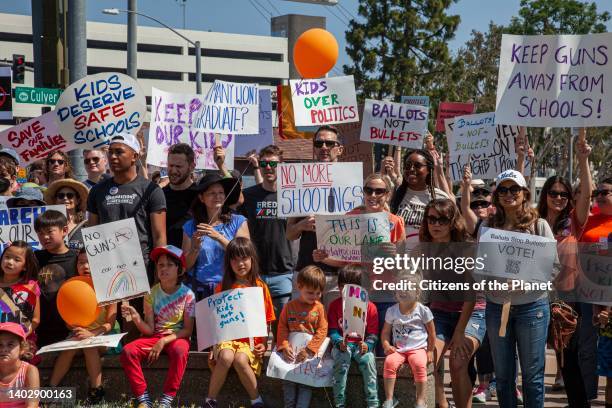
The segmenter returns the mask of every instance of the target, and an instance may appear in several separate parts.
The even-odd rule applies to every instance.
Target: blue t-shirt
[[[223,274],[223,260],[225,252],[225,248],[217,241],[207,236],[202,237],[199,255],[193,269],[196,279],[202,283],[217,283],[221,281]],[[235,236],[241,226],[247,219],[242,215],[232,214],[231,219],[228,223],[215,225],[214,229],[220,233],[227,239],[231,241]],[[191,239],[196,228],[194,219],[191,219],[183,225],[183,232]]]

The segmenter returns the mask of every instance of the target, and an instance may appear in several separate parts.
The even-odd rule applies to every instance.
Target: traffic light
[[[14,83],[23,84],[25,77],[25,55],[13,54],[13,60],[12,69],[13,81]]]

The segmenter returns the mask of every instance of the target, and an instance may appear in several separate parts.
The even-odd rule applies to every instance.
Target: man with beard
[[[193,188],[194,184],[192,180],[191,176],[195,168],[195,154],[192,148],[188,144],[182,143],[171,145],[168,152],[167,165],[169,184],[162,189],[166,200],[167,209],[172,209],[167,212],[166,224],[167,238],[168,244],[181,248],[182,244],[183,233],[182,226],[190,217],[188,213],[191,205],[198,193]]]

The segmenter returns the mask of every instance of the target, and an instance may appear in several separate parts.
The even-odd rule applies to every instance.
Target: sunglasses
[[[569,193],[565,191],[555,191],[551,190],[547,192],[547,195],[552,198],[558,198],[560,197],[564,199],[568,199],[569,197]]]
[[[505,195],[509,192],[513,195],[517,195],[522,191],[522,187],[521,187],[517,185],[513,185],[513,186],[509,188],[501,186],[500,186],[496,188],[496,192],[500,195]]]
[[[426,218],[427,223],[433,225],[437,224],[438,225],[449,225],[450,223],[450,219],[446,217],[437,217],[430,215],[429,214]]]
[[[278,161],[270,161],[260,160],[259,162],[259,166],[262,168],[264,168],[268,166],[268,165],[272,168],[276,168],[278,164]]]
[[[88,158],[84,159],[84,163],[87,165],[91,163],[98,164],[100,160],[100,158],[98,157],[94,157],[92,158]]]
[[[68,199],[70,200],[75,198],[75,193],[71,192],[64,193],[60,192],[55,195],[55,198],[59,200]]]
[[[483,188],[475,188],[472,194],[472,195],[477,196],[483,196],[487,197],[492,193],[488,190]]]
[[[486,208],[490,207],[490,203],[486,201],[476,201],[470,203],[470,209],[475,210]]]
[[[387,193],[388,191],[387,189],[383,188],[372,188],[367,186],[363,189],[366,195],[383,195]]]
[[[63,165],[65,164],[65,160],[61,159],[49,159],[49,163],[52,164],[56,164]]]
[[[593,190],[592,196],[593,198],[597,197],[601,195],[605,197],[609,195],[612,191],[612,190],[604,189]]]
[[[411,161],[407,161],[405,164],[405,169],[403,170],[409,170],[412,168],[413,168],[418,171],[427,166],[428,165],[417,162]]]
[[[313,142],[314,147],[317,148],[321,148],[324,146],[325,146],[330,149],[340,145],[339,144],[337,141],[331,141],[317,140]]]

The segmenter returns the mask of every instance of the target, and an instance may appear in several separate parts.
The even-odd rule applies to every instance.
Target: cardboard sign
[[[401,96],[400,102],[403,104],[415,105],[419,105],[424,106],[429,108],[430,102],[429,96]]]
[[[133,218],[122,220],[82,229],[82,234],[85,248],[90,265],[92,278],[98,302],[104,304],[112,303],[146,294],[150,292],[149,284],[140,244],[138,232]]]
[[[363,174],[369,175],[374,171],[373,148],[373,144],[366,142],[360,141],[361,127],[361,121],[359,122],[353,122],[344,124],[340,124],[336,126],[342,137],[344,144],[344,149],[342,155],[337,159],[341,162],[362,162]],[[360,117],[363,118],[363,105],[359,106]]]
[[[76,144],[78,148],[95,149],[108,143],[111,138],[119,133],[126,132],[135,135],[143,124],[146,111],[146,102],[144,93],[136,80],[124,74],[111,72],[106,72],[87,76],[72,84],[61,94],[55,111],[60,133],[70,143]]]
[[[296,126],[319,126],[325,124],[332,124],[354,122],[359,121],[355,86],[353,76],[342,76],[329,78],[290,80],[292,95],[292,100]]]
[[[264,147],[274,144],[272,120],[272,112],[271,93],[269,89],[259,89],[259,133],[247,135],[237,135],[235,141],[235,149],[234,154],[237,156],[246,156],[247,152],[254,150],[258,152]]]
[[[391,225],[387,212],[367,213],[355,215],[317,215],[315,218],[318,249],[325,250],[332,259],[353,262],[364,262],[362,251],[363,247],[374,247],[378,244],[390,242],[390,235]]]
[[[557,257],[557,243],[555,239],[529,234],[502,230],[491,228],[483,228],[478,245],[478,257],[483,258],[484,269],[475,269],[475,273],[486,277],[546,283],[550,282],[554,264]]]
[[[120,334],[102,335],[90,337],[83,340],[65,340],[45,346],[39,349],[36,354],[39,355],[44,353],[68,350],[81,349],[95,347],[108,347],[113,348],[118,346],[122,337],[128,333],[118,333]]]
[[[611,282],[612,276],[612,257],[608,255],[587,254],[580,251],[579,258],[581,272],[578,276],[575,289],[576,301],[580,302],[610,306],[612,306],[612,286]]]
[[[363,181],[362,167],[360,163],[348,163],[316,162],[314,163],[280,163],[277,168],[278,185],[277,196],[279,218],[302,216],[313,214],[343,214],[362,204],[363,198],[363,191],[362,187]]]
[[[345,339],[349,338],[355,341],[364,341],[365,337],[365,330],[367,319],[368,293],[363,287],[356,285],[349,284],[344,286],[342,294],[343,308],[343,320],[342,325],[343,335]]]
[[[202,350],[225,341],[234,340],[242,338],[267,337],[268,333],[267,328],[263,291],[261,287],[249,287],[224,291],[206,298],[196,304],[196,324],[198,344],[198,350]]]
[[[48,210],[54,210],[66,215],[66,209],[65,205],[50,205],[48,206],[15,208],[5,209],[0,209],[0,244],[4,244],[18,240],[22,240],[28,243],[34,250],[38,249],[42,249],[36,233],[34,229],[34,222],[41,214]]]
[[[428,108],[418,105],[410,105],[384,101],[378,101],[366,99],[364,108],[362,125],[360,139],[364,141],[376,143],[393,145],[410,148],[421,148],[423,144],[423,139],[427,129],[428,113]]]
[[[266,373],[268,377],[281,379],[314,387],[331,387],[333,379],[333,359],[329,358],[323,358],[330,342],[330,338],[326,338],[321,346],[317,355],[298,364],[288,362],[284,360],[281,352],[274,350],[270,357],[268,364]],[[311,334],[298,332],[293,332],[289,334],[289,342],[295,355],[304,349],[312,338]]]
[[[441,102],[439,106],[437,115],[436,124],[436,131],[441,132],[445,131],[444,120],[447,119],[453,118],[457,116],[473,114],[475,107],[473,103],[442,102]]]
[[[609,96],[612,92],[612,63],[609,44],[612,40],[612,33],[583,35],[549,35],[525,36],[504,34],[502,38],[498,79],[496,111],[496,123],[537,127],[595,127],[612,125],[612,101]]]
[[[0,132],[0,139],[5,147],[9,147],[15,150],[19,156],[22,164],[27,165],[33,162],[45,158],[51,151],[60,150],[66,152],[78,148],[73,140],[69,141],[60,134],[55,117],[55,113],[51,111],[45,114]]]
[[[224,134],[253,134],[259,132],[259,90],[257,84],[243,84],[216,80],[205,97],[194,118],[194,128],[208,132]]]

